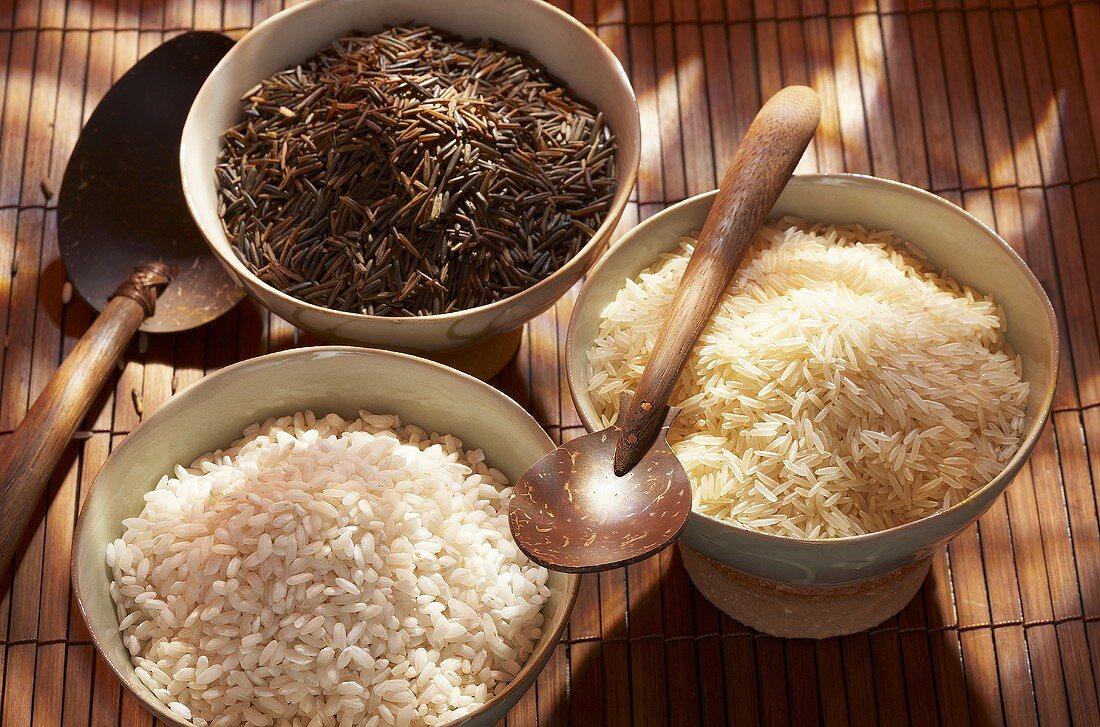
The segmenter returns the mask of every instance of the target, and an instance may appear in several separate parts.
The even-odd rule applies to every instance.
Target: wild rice
[[[558,82],[535,60],[492,41],[465,40],[428,27],[396,27],[370,36],[354,35],[340,39],[302,64],[266,79],[245,95],[244,121],[226,132],[216,170],[221,216],[238,256],[260,279],[301,300],[338,310],[389,316],[440,314],[483,305],[511,296],[546,278],[570,260],[604,222],[615,192],[615,139],[601,114]]]

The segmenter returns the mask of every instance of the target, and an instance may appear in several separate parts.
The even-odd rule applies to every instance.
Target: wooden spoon
[[[510,507],[510,528],[519,548],[538,564],[560,571],[581,572],[609,569],[642,560],[669,545],[683,529],[692,506],[690,478],[668,445],[665,434],[679,411],[668,406],[669,397],[700,335],[726,291],[744,253],[787,182],[819,123],[820,101],[813,89],[794,85],[781,90],[762,107],[744,137],[726,173],[634,396],[622,398],[616,424],[558,447],[528,470],[516,485]]]
[[[209,32],[188,32],[164,43],[133,66],[107,93],[83,129],[66,168],[58,203],[58,234],[61,257],[76,290],[100,314],[43,389],[24,418],[0,448],[0,574],[6,571],[53,471],[76,430],[136,331],[169,333],[196,327],[228,311],[243,295],[214,258],[190,216],[183,195],[178,158],[181,133],[188,110],[203,81],[234,43],[228,36]]]

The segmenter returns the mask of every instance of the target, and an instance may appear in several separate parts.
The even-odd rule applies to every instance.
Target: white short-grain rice
[[[685,409],[670,431],[670,442],[693,481],[695,510],[758,531],[804,538],[828,538],[871,532],[911,521],[952,505],[996,476],[1020,446],[1029,385],[1021,381],[1020,364],[1003,340],[1003,314],[990,299],[929,268],[916,250],[888,232],[872,232],[858,226],[823,226],[789,218],[762,228],[679,380],[672,401]],[[677,250],[627,282],[603,312],[598,337],[588,352],[589,392],[605,425],[615,419],[620,394],[635,388],[693,249],[694,239],[685,237]]]
[[[513,679],[541,636],[542,606],[549,596],[546,570],[528,561],[511,540],[506,512],[511,489],[479,450],[467,452],[455,437],[429,434],[394,417],[363,412],[353,421],[303,412],[251,426],[229,449],[204,455],[188,468],[178,466],[146,495],[142,514],[124,521],[124,535],[108,545],[106,559],[114,574],[111,588],[126,645],[140,678],[172,712],[199,725],[289,725],[297,727],[435,724],[466,714],[490,699]]]

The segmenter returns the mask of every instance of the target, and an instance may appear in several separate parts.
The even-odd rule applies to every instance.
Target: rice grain
[[[550,594],[546,570],[529,562],[513,544],[506,515],[511,489],[500,472],[489,467],[480,451],[467,452],[457,438],[432,434],[388,416],[362,412],[356,421],[304,412],[254,425],[230,448],[202,456],[188,468],[177,467],[146,495],[143,513],[124,522],[125,533],[106,548],[122,635],[141,681],[176,714],[200,726],[261,725],[320,726],[440,724],[477,709],[510,682],[542,636],[542,608]]]
[[[684,409],[670,430],[669,442],[691,477],[696,511],[759,531],[802,538],[829,538],[867,533],[912,521],[953,505],[998,475],[1020,446],[1029,385],[1021,380],[1021,366],[1004,341],[1004,319],[992,300],[929,268],[916,250],[888,232],[870,231],[858,226],[824,226],[789,218],[762,228],[686,366],[670,401]],[[620,394],[635,389],[696,242],[687,236],[676,250],[625,284],[604,311],[597,339],[588,352],[589,392],[604,427],[615,419]]]

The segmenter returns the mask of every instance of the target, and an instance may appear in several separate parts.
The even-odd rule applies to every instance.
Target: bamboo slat
[[[623,62],[638,94],[643,133],[642,170],[617,235],[671,203],[712,188],[761,101],[786,83],[810,84],[823,96],[823,123],[797,171],[872,173],[934,190],[997,229],[1031,266],[1052,297],[1062,331],[1063,361],[1054,415],[1031,460],[1003,498],[937,557],[921,593],[898,615],[870,632],[816,642],[781,640],[759,634],[721,614],[693,589],[675,550],[621,570],[585,577],[566,635],[536,684],[503,725],[977,724],[1095,724],[1100,704],[1100,537],[1097,490],[1100,479],[1100,294],[1100,156],[1100,6],[1089,0],[557,0],[555,4],[595,30]],[[192,27],[240,33],[283,7],[281,0],[2,1],[0,9],[0,300],[0,439],[16,426],[32,399],[93,319],[91,308],[67,291],[57,248],[56,192],[79,129],[113,81],[162,41]],[[156,722],[118,684],[97,656],[71,598],[68,570],[75,515],[108,451],[176,391],[215,370],[245,358],[315,341],[248,300],[207,328],[179,335],[139,337],[65,456],[13,568],[0,585],[0,725],[151,726]],[[519,353],[493,382],[531,411],[557,441],[584,434],[568,391],[563,360],[574,290],[526,328]]]

